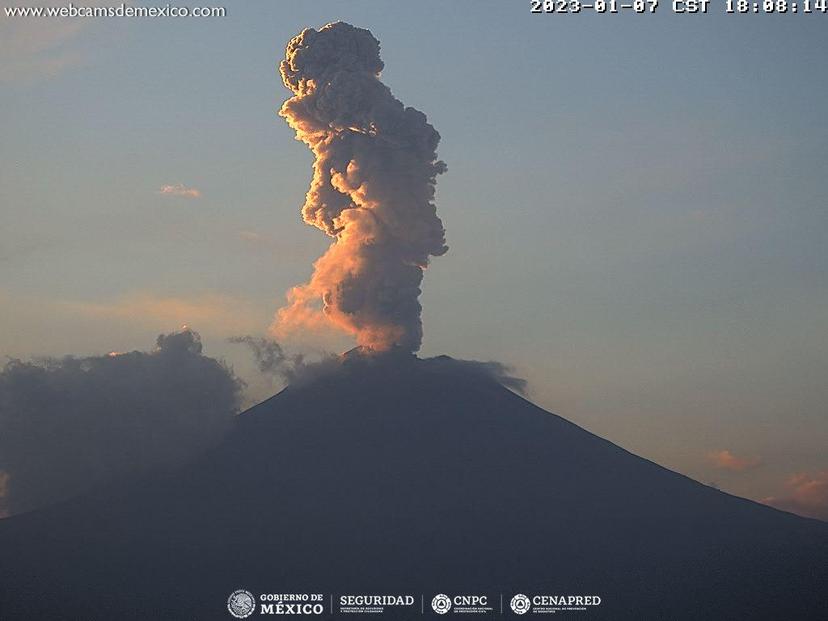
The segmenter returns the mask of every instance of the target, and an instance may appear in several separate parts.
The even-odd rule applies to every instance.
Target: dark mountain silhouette
[[[791,515],[721,492],[642,459],[534,405],[500,385],[485,369],[444,358],[426,360],[394,355],[369,359],[354,353],[335,369],[298,383],[241,415],[233,432],[220,445],[190,465],[106,488],[81,498],[0,522],[0,619],[188,619],[228,619],[227,596],[238,587],[255,593],[412,594],[426,594],[425,614],[435,593],[502,593],[506,602],[514,594],[597,594],[603,599],[599,607],[564,617],[588,619],[828,619],[828,524]]]

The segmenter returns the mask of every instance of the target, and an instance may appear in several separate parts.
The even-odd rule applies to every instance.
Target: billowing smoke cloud
[[[34,362],[10,360],[0,372],[0,515],[18,513],[60,500],[116,477],[138,473],[154,467],[180,463],[218,440],[230,425],[238,409],[242,384],[223,363],[203,355],[199,335],[191,330],[158,336],[156,349],[150,352],[112,353],[106,356],[47,359]]]
[[[420,285],[430,257],[446,253],[445,232],[434,203],[436,176],[445,171],[445,164],[437,159],[436,150],[440,136],[420,111],[404,106],[378,78],[384,65],[379,56],[379,43],[370,32],[341,22],[328,25],[319,30],[307,29],[290,41],[280,68],[283,82],[294,94],[279,112],[314,153],[313,178],[302,212],[305,221],[335,238],[327,252],[315,262],[311,281],[288,292],[288,306],[280,310],[273,327],[277,334],[327,321],[355,336],[359,345],[380,351],[398,347],[406,351],[418,351],[422,339]]]

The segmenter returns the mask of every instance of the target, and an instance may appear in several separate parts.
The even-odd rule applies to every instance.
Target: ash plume
[[[294,287],[288,293],[288,305],[279,310],[271,330],[278,334],[327,322],[355,336],[358,345],[373,350],[400,349],[411,352],[418,351],[422,338],[420,284],[430,257],[446,253],[445,232],[434,203],[436,177],[447,169],[435,152],[440,138],[421,111],[403,105],[378,78],[384,65],[379,56],[379,43],[369,31],[339,21],[316,30],[309,27],[289,42],[280,69],[283,82],[294,94],[282,105],[280,113],[314,154],[313,177],[302,211],[304,220],[334,238],[332,245],[315,263],[310,282]]]

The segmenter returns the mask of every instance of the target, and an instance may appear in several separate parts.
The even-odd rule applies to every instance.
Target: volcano
[[[232,432],[220,444],[190,464],[116,483],[67,502],[0,521],[0,619],[228,620],[227,596],[240,587],[253,593],[325,593],[325,617],[343,594],[414,595],[415,609],[368,618],[415,618],[432,615],[430,599],[439,593],[490,593],[491,616],[515,616],[508,604],[515,593],[598,596],[601,604],[561,616],[585,619],[828,619],[828,524],[788,514],[711,488],[632,454],[521,398],[481,367],[446,358],[420,359],[410,355],[365,356],[353,353],[332,368],[298,382],[239,416]]]

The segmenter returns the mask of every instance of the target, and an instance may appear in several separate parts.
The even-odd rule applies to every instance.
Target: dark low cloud
[[[239,407],[242,382],[221,361],[203,355],[199,334],[185,330],[157,337],[157,347],[149,352],[112,353],[104,356],[51,358],[27,362],[11,359],[0,372],[0,515],[19,513],[69,497],[110,479],[184,461],[217,441],[229,427]]]

